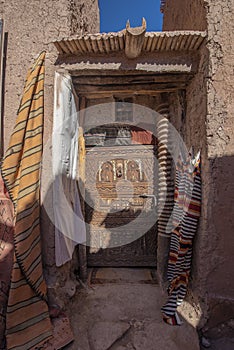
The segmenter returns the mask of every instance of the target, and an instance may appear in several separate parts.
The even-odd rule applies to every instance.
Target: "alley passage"
[[[162,350],[166,349],[175,350],[199,350],[199,343],[197,333],[194,327],[184,320],[184,325],[173,327],[166,324],[162,321],[160,309],[167,295],[163,295],[155,276],[155,271],[151,269],[101,268],[99,269],[94,269],[90,271],[90,282],[91,288],[81,290],[73,300],[70,310],[72,310],[70,317],[76,341],[65,349],[70,350]],[[183,319],[183,310],[181,310],[182,317]],[[191,318],[196,316],[191,314]]]

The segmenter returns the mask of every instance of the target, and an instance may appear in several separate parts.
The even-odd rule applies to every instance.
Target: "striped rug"
[[[42,155],[43,129],[44,103],[44,73],[45,52],[42,52],[28,73],[22,98],[15,126],[10,140],[10,144],[3,160],[1,170],[3,178],[14,206],[15,223],[14,244],[15,254],[7,308],[6,327],[7,349],[21,350],[34,349],[51,337],[51,326],[46,299],[46,285],[43,276],[41,249],[40,226],[40,170]]]
[[[181,322],[176,311],[178,306],[182,303],[186,294],[191,267],[193,238],[197,230],[198,220],[200,216],[201,204],[201,187],[200,164],[200,151],[194,159],[190,156],[184,163],[180,158],[177,165],[176,170],[175,191],[173,217],[173,224],[175,228],[172,233],[171,237],[168,267],[168,272],[167,272],[169,284],[168,291],[169,297],[167,302],[162,308],[163,318],[166,323],[173,325],[180,325]]]
[[[10,284],[11,273],[13,261],[13,255],[14,253],[13,248],[14,222],[13,218],[14,214],[14,210],[12,202],[9,197],[2,178],[0,174],[0,349],[6,349],[5,340],[6,313],[7,303]]]

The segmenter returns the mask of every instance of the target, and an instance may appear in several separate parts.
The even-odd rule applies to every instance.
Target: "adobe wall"
[[[234,284],[232,262],[233,256],[234,240],[233,236],[234,228],[234,184],[233,180],[234,160],[234,113],[234,75],[233,64],[234,56],[233,52],[234,44],[234,24],[233,20],[234,8],[234,1],[222,0],[213,1],[209,0],[207,8],[208,36],[208,46],[210,57],[209,72],[207,86],[208,93],[207,116],[207,141],[209,165],[210,189],[208,203],[208,207],[207,238],[210,242],[210,251],[213,261],[213,269],[210,270],[204,283],[210,292],[210,296],[213,300],[213,310],[216,318],[220,313],[225,314],[229,307],[225,300],[234,303]],[[216,304],[216,299],[224,302],[218,306]]]
[[[182,132],[188,145],[193,145],[202,149],[202,173],[203,187],[202,215],[195,243],[192,287],[195,298],[198,297],[204,315],[201,326],[208,311],[210,325],[223,321],[228,318],[230,307],[234,300],[234,288],[233,269],[231,265],[234,241],[233,237],[234,225],[233,221],[234,213],[234,192],[233,177],[234,161],[233,114],[234,106],[233,59],[234,25],[233,21],[234,3],[228,0],[206,1],[206,7],[203,1],[176,1],[168,0],[164,13],[164,30],[185,29],[205,29],[204,24],[207,20],[207,45],[201,49],[201,56],[200,71],[187,87],[187,108],[186,119],[181,125]],[[206,21],[204,15],[204,8],[206,12]],[[207,304],[210,310],[205,309]]]
[[[45,111],[46,121],[51,120],[53,104],[52,96],[53,90],[54,64],[58,53],[51,42],[56,39],[60,39],[75,33],[79,34],[99,32],[99,13],[97,0],[62,0],[58,1],[52,0],[40,0],[25,1],[6,0],[0,2],[0,15],[4,18],[5,31],[8,37],[7,42],[6,74],[5,81],[5,116],[4,114],[5,149],[8,143],[10,134],[14,123],[22,92],[27,71],[39,53],[43,50],[47,50],[45,93]],[[45,131],[51,126],[49,122]]]
[[[206,30],[206,13],[204,4],[204,0],[185,0],[187,1],[181,0],[166,0],[164,10],[163,29],[164,31],[171,30]]]
[[[7,41],[7,48],[5,80],[4,136],[5,150],[15,122],[17,110],[19,106],[27,71],[42,50],[46,50],[45,107],[44,148],[46,147],[52,129],[53,109],[53,91],[55,64],[57,57],[57,51],[51,42],[56,39],[60,39],[75,33],[82,34],[89,32],[99,32],[99,12],[97,0],[30,0],[32,1],[24,0],[19,1],[13,0],[5,0],[0,2],[0,15],[4,20],[5,30]],[[53,226],[44,209],[42,208],[41,222],[43,243],[43,255],[47,280],[50,286],[55,284],[58,271],[55,267],[54,258],[54,233]],[[43,165],[42,182],[42,204],[45,198],[50,199],[52,193],[48,193],[45,182],[51,172],[50,165],[45,161]],[[60,280],[65,285],[68,273],[68,267],[59,270]],[[49,147],[45,151],[50,152]]]

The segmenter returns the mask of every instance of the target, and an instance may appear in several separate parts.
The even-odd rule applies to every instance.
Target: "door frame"
[[[163,287],[167,279],[167,272],[168,256],[170,245],[170,233],[166,232],[167,223],[169,222],[174,201],[174,180],[172,170],[172,161],[169,150],[170,138],[169,130],[170,110],[170,104],[169,100],[170,94],[170,90],[168,91],[162,90],[155,85],[155,90],[151,87],[148,91],[151,96],[157,96],[157,104],[154,110],[161,115],[162,119],[158,121],[156,127],[159,144],[157,157],[160,166],[160,170],[158,180],[158,196],[159,200],[158,205],[158,210],[161,214],[158,218],[157,271],[159,282]],[[95,93],[90,94],[89,91],[85,92],[83,84],[80,91],[78,82],[79,74],[83,82],[84,82],[87,77],[87,85],[89,88],[90,79],[94,74],[99,79],[107,74],[106,70],[94,71],[89,70],[86,77],[83,71],[75,69],[74,72],[70,70],[69,72],[75,80],[75,87],[79,100],[79,117],[80,133],[82,133],[84,124],[85,112],[87,105],[87,97],[95,97]],[[88,276],[87,269],[87,257],[86,246],[79,245],[78,250],[78,256],[80,272],[80,276],[83,281],[86,281]],[[135,92],[129,82],[129,87],[123,91],[116,91],[116,90],[112,83],[112,94],[124,96],[135,95]],[[101,93],[99,93],[97,85],[96,89],[97,97],[110,96],[111,91],[108,86],[106,92],[102,85]],[[143,88],[142,92],[138,90],[138,94],[147,94],[147,88],[142,79]],[[124,71],[121,77],[128,81],[128,74],[134,75],[134,72],[129,73]],[[82,201],[85,201],[85,188],[83,188],[81,195]],[[116,72],[112,73],[108,72],[109,76],[113,77],[114,82],[116,78]],[[136,75],[139,75],[139,72],[135,71]],[[85,159],[82,166],[85,167]],[[84,169],[80,171],[84,173]]]

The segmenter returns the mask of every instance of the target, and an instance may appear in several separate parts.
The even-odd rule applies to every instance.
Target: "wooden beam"
[[[111,93],[109,92],[116,93],[127,93],[146,94],[162,92],[169,91],[175,91],[179,89],[184,89],[188,85],[184,82],[180,82],[182,83],[168,83],[150,84],[146,85],[145,88],[141,85],[131,84],[132,85],[119,86],[113,85],[115,86],[105,85],[101,86],[93,85],[85,85],[77,84],[77,90],[79,95],[90,94],[94,94]]]
[[[178,88],[170,88],[166,89],[159,89],[156,91],[151,91],[145,90],[134,92],[136,91],[130,90],[124,90],[126,91],[120,90],[116,90],[108,92],[87,92],[83,91],[79,92],[80,97],[81,96],[84,96],[87,100],[94,99],[98,99],[109,98],[115,95],[119,94],[117,95],[125,96],[126,94],[130,96],[135,95],[139,95],[143,96],[144,95],[153,96],[157,96],[161,93],[163,93],[168,92],[166,93],[174,92],[178,90]],[[187,86],[181,87],[183,89],[187,88],[185,87]]]
[[[102,76],[97,75],[79,76],[75,76],[73,79],[74,84],[80,85],[99,86],[104,86],[108,85],[113,87],[113,86],[134,84],[144,86],[148,84],[169,83],[178,83],[185,82],[189,80],[193,74],[178,74],[153,74],[149,75],[145,74],[137,75],[130,75],[126,74],[118,75],[100,75]]]
[[[103,97],[108,97],[115,93],[125,93],[143,95],[155,95],[162,92],[168,92],[175,91],[179,89],[185,89],[188,83],[193,76],[193,74],[140,74],[135,75],[133,74],[129,75],[125,74],[121,75],[113,75],[108,74],[99,76],[95,74],[92,75],[84,76],[85,75],[73,77],[73,82],[79,95],[81,96],[85,96],[89,99],[98,96],[98,98]]]

